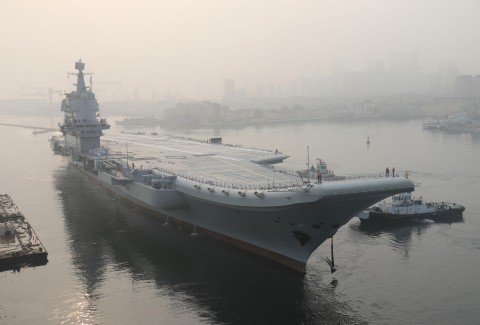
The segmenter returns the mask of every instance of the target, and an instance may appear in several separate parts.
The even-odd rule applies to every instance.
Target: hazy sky
[[[86,64],[87,70],[94,72],[94,82],[121,82],[124,89],[137,89],[142,96],[150,98],[153,92],[159,97],[169,91],[173,93],[180,91],[184,96],[202,98],[220,98],[224,79],[231,78],[239,83],[280,82],[331,74],[334,62],[340,62],[345,70],[364,70],[372,62],[382,60],[388,65],[389,56],[394,52],[416,53],[424,71],[434,71],[444,62],[456,62],[461,73],[480,74],[480,0],[474,0],[324,0],[179,0],[169,1],[93,0],[81,1],[59,0],[0,0],[1,61],[0,98],[18,98],[19,86],[48,87],[71,90],[71,80],[67,80],[65,73],[73,70],[74,62],[81,57]]]

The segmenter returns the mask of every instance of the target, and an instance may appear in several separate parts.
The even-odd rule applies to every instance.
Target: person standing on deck
[[[385,176],[388,177],[389,177],[389,170],[388,165],[385,172]]]
[[[395,177],[395,167],[393,167],[392,170],[392,177]]]

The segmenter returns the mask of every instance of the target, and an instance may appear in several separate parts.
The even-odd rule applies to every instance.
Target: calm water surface
[[[44,266],[0,273],[0,324],[352,324],[477,324],[480,317],[480,283],[477,278],[480,267],[480,170],[480,136],[423,131],[419,120],[402,122],[350,123],[312,123],[275,125],[228,130],[195,130],[173,132],[178,135],[202,139],[222,135],[224,142],[280,150],[292,156],[284,167],[298,169],[305,168],[307,144],[312,162],[317,157],[324,159],[337,174],[350,175],[383,172],[386,166],[393,167],[400,173],[408,170],[413,180],[420,185],[414,194],[427,200],[456,202],[465,205],[464,222],[452,223],[413,224],[395,228],[363,228],[356,218],[339,230],[334,239],[338,271],[332,275],[322,257],[329,255],[330,245],[324,244],[310,257],[305,278],[300,278],[239,250],[204,237],[192,237],[185,230],[163,226],[161,221],[116,200],[96,184],[84,178],[61,157],[51,154],[48,141],[51,134],[32,135],[32,130],[0,126],[0,139],[2,147],[0,193],[9,193],[35,229],[49,253],[49,263]],[[49,119],[0,116],[0,123],[17,123],[50,127]],[[367,135],[372,142],[366,146]]]

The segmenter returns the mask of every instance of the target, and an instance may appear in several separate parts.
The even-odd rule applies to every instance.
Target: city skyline
[[[397,62],[390,64],[381,60],[373,61],[365,70],[351,71],[340,69],[334,74],[335,66],[332,66],[332,74],[320,76],[306,76],[297,80],[291,80],[284,83],[264,81],[227,78],[218,81],[216,85],[218,96],[214,97],[196,97],[184,95],[181,89],[173,89],[169,88],[165,90],[158,89],[147,93],[137,87],[131,89],[125,88],[121,81],[105,81],[93,79],[92,84],[98,96],[102,97],[108,101],[140,100],[155,101],[168,99],[183,100],[211,100],[229,102],[251,98],[309,97],[329,98],[334,97],[361,98],[389,96],[403,94],[414,94],[434,96],[449,96],[455,93],[455,79],[460,76],[479,76],[474,74],[461,73],[455,63],[451,62],[442,66],[439,70],[425,73],[415,54],[396,53]],[[58,101],[57,97],[62,96],[67,89],[63,90],[50,87],[27,86],[23,85],[17,90],[18,95],[9,99],[42,98]]]
[[[413,72],[428,76],[442,71],[454,64],[459,74],[480,74],[480,50],[475,33],[480,27],[476,14],[480,8],[480,2],[472,0],[452,1],[422,0],[414,4],[390,0],[375,0],[360,2],[352,0],[339,1],[288,0],[281,2],[266,0],[258,2],[217,0],[165,2],[149,0],[115,2],[109,0],[98,2],[91,0],[75,3],[56,0],[45,2],[27,0],[22,2],[4,1],[0,4],[0,26],[4,32],[1,59],[3,79],[0,83],[0,99],[17,99],[21,88],[38,88],[70,91],[72,87],[64,73],[74,70],[71,61],[81,58],[86,64],[86,70],[94,73],[93,82],[101,97],[102,88],[121,97],[151,99],[170,97],[204,100],[220,100],[224,95],[224,80],[230,78],[247,97],[281,94],[288,96],[320,92],[320,96],[339,93],[339,86],[350,88],[352,96],[362,93],[368,97],[368,89],[356,89],[355,82],[362,82],[363,74],[372,71],[378,75],[382,72],[397,71],[395,57],[399,55],[417,64]],[[377,94],[405,91],[399,85],[380,82],[383,88],[371,92]],[[413,85],[408,78],[400,84]],[[435,80],[442,80],[443,76],[430,76]],[[428,85],[421,84],[421,89],[428,89]],[[419,82],[414,76],[409,79]],[[440,88],[449,89],[440,83]]]

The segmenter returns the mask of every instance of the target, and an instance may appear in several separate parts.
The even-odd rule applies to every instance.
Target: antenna
[[[309,177],[310,175],[310,170],[309,155],[309,147],[307,144],[307,164],[306,162],[307,168],[307,182],[310,183]]]
[[[85,65],[81,60],[81,58],[79,61],[75,62],[75,69],[80,71],[84,70]]]
[[[93,86],[92,77],[90,74],[90,90],[93,91]]]
[[[128,167],[128,142],[126,142],[126,150],[127,154],[126,157],[127,169]]]

